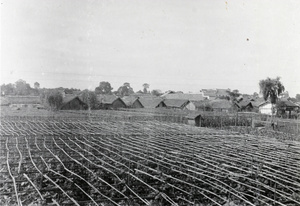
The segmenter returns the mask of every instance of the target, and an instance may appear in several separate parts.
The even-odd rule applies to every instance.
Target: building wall
[[[143,108],[143,106],[139,100],[137,100],[135,101],[134,102],[132,105],[132,108]]]
[[[259,107],[259,112],[263,114],[272,115],[272,107],[271,103],[270,103],[263,105]]]
[[[117,99],[111,104],[100,104],[100,109],[107,109],[105,110],[112,109],[125,108],[127,107],[125,103],[119,99]]]
[[[160,108],[165,107],[167,106],[162,102],[160,102],[156,108]]]
[[[196,111],[196,107],[193,102],[189,102],[185,107],[186,109],[194,111],[195,109]]]
[[[248,105],[245,107],[241,108],[241,111],[244,111],[249,112],[253,110],[253,106]]]
[[[79,99],[75,98],[77,99],[74,99],[63,106],[62,105],[61,110],[84,110],[86,109],[86,105],[82,103]]]
[[[114,101],[112,105],[112,108],[116,109],[117,108],[126,108],[126,106],[124,102],[119,99],[118,99]]]

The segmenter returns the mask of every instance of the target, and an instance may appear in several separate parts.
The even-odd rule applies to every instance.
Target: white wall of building
[[[196,108],[193,102],[189,102],[185,107],[186,109],[194,111],[195,109],[196,111]]]
[[[263,114],[272,115],[272,104],[270,103],[266,103],[268,104],[265,104],[259,107],[259,112]]]

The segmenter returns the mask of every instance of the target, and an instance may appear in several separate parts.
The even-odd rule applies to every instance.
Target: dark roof
[[[165,103],[167,107],[182,108],[189,103],[189,100],[177,99],[167,99],[163,101],[165,102],[163,103]]]
[[[127,105],[125,106],[132,106],[135,101],[139,99],[139,97],[133,96],[125,96],[122,98],[123,102]]]
[[[75,99],[77,99],[83,104],[88,105],[86,103],[81,100],[82,99],[77,96],[73,95],[65,95],[67,96],[63,97],[62,105],[59,107],[62,108],[67,104]]]
[[[201,114],[199,113],[190,113],[185,117],[188,119],[194,119],[199,116],[201,117]]]
[[[9,104],[40,104],[41,102],[40,97],[38,96],[6,96],[7,100],[11,103]]]
[[[282,102],[282,105],[283,103],[285,107],[298,107],[300,106],[292,102],[287,100],[282,100],[284,101],[280,101],[278,102]]]
[[[240,108],[244,108],[248,106],[249,105],[251,105],[253,108],[252,102],[247,100],[243,101],[245,100],[243,100],[239,102],[235,102],[236,105]]]
[[[144,107],[147,108],[156,108],[162,101],[163,103],[163,99],[159,97],[140,97],[139,100]]]
[[[73,95],[66,95],[63,99],[62,104],[64,105],[76,98],[80,99],[78,98],[80,97]],[[82,101],[81,99],[80,101]]]
[[[232,106],[230,101],[225,100],[221,100],[217,99],[219,100],[212,100],[210,103],[213,109],[228,109],[232,107],[230,106]]]
[[[100,94],[101,95],[97,95],[97,101],[98,99],[99,103],[106,104],[111,104],[118,99],[120,99],[122,102],[121,98],[118,97],[114,95]]]
[[[203,95],[201,94],[196,94],[180,93],[172,93],[164,95],[164,98],[167,99],[179,99],[183,100],[196,101],[200,101],[205,99]]]
[[[251,99],[251,102],[254,107],[258,107],[263,103],[266,101],[262,98],[256,98],[256,100],[255,98],[253,102]]]

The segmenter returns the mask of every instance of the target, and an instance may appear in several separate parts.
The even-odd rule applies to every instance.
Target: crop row
[[[231,204],[242,205],[300,205],[300,143],[293,141],[279,141],[274,138],[267,138],[262,136],[242,135],[232,132],[193,127],[186,125],[153,121],[128,122],[124,121],[94,122],[80,120],[76,121],[61,120],[9,121],[3,120],[0,126],[1,130],[0,205],[56,204],[61,205],[227,205]]]

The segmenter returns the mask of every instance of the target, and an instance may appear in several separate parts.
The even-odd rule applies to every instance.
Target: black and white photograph
[[[300,206],[300,2],[295,0],[84,0],[0,0],[0,34],[1,38],[0,49],[0,206],[219,206]]]

